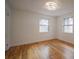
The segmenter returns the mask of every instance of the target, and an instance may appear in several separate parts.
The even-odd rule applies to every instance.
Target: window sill
[[[40,32],[38,33],[42,33],[45,34],[49,32]]]

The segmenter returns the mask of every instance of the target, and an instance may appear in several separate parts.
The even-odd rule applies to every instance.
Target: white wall
[[[69,34],[65,33],[62,32],[63,20],[64,17],[67,16],[73,16],[73,13],[69,13],[64,15],[62,15],[58,17],[54,17],[43,15],[36,13],[28,11],[24,11],[12,9],[12,12],[9,7],[9,6],[6,5],[6,13],[9,12],[9,16],[6,15],[5,18],[6,16],[5,21],[5,26],[6,24],[5,28],[6,27],[5,31],[6,29],[5,33],[6,35],[5,39],[6,37],[5,41],[7,41],[5,43],[9,45],[7,46],[6,44],[6,50],[11,46],[19,45],[24,44],[32,43],[45,40],[58,38],[59,39],[69,42],[73,43],[74,41],[73,34]],[[42,19],[48,19],[49,21],[49,32],[47,33],[40,33],[39,30],[39,21]]]
[[[12,24],[11,29],[11,34],[12,32],[11,37],[11,44],[12,46],[17,45],[26,44],[35,42],[40,41],[51,39],[55,38],[56,36],[55,37],[56,32],[55,34],[56,30],[55,29],[56,25],[54,24],[56,24],[56,20],[55,17],[53,17],[47,16],[32,12],[26,11],[17,10],[13,10],[12,13],[12,21],[11,26]],[[49,21],[49,32],[47,33],[40,33],[39,30],[39,20],[41,20],[42,19],[48,19]]]
[[[7,50],[10,46],[10,26],[11,16],[11,12],[10,7],[6,1],[5,4],[5,50]]]
[[[57,18],[57,38],[61,40],[68,41],[66,42],[74,43],[74,38],[73,34],[69,33],[63,33],[63,24],[64,20],[63,22],[65,16],[66,17],[74,16],[74,13],[70,12],[72,13],[64,14],[66,15],[62,15],[58,17]]]

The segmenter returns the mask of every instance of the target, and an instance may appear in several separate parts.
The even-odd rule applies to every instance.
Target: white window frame
[[[64,19],[63,31],[65,33],[71,33],[71,32],[65,32],[65,27],[64,29],[65,26],[69,27],[67,26],[72,26],[72,33],[73,33],[74,29],[73,30],[74,26],[73,27],[74,23],[74,20],[73,20],[73,24],[70,24],[65,25],[65,20],[70,18],[74,19],[73,18],[74,17],[65,17]]]
[[[42,33],[48,33],[49,31],[49,20],[47,19],[41,19],[39,22],[39,32]],[[48,26],[48,30],[46,31],[41,31],[40,26]],[[41,20],[47,20],[48,21],[48,25],[44,25],[40,24]]]

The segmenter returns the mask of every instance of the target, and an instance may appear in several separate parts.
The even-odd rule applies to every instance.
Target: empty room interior
[[[74,24],[73,26],[74,20],[74,0],[5,0],[5,59],[74,59],[74,28],[73,30]]]

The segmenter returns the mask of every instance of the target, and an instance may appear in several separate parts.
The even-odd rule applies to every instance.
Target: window
[[[67,33],[73,33],[73,18],[71,17],[67,17],[69,18],[64,18],[64,32]]]
[[[40,19],[39,28],[39,32],[48,32],[48,20],[42,19],[41,21]]]

